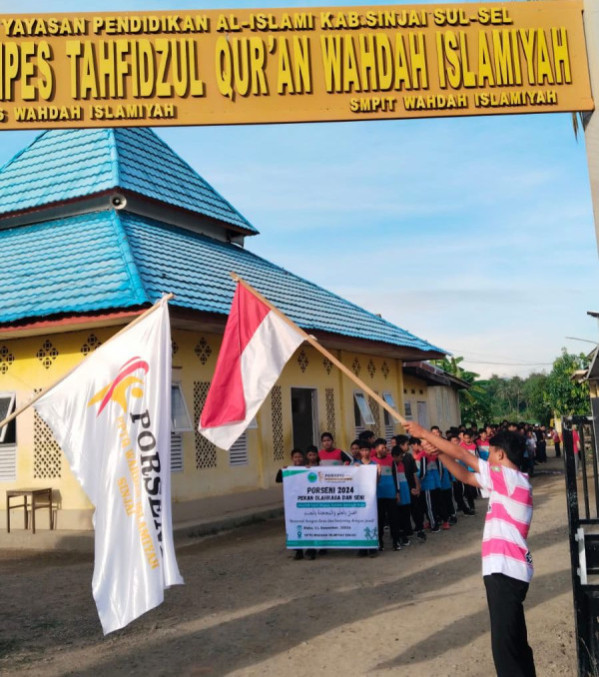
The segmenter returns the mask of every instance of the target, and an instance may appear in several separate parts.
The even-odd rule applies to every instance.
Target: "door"
[[[298,448],[305,453],[308,446],[319,443],[318,437],[317,396],[317,390],[310,388],[291,388],[291,401],[293,436],[293,447]]]

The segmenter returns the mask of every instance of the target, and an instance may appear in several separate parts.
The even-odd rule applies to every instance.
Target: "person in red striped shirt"
[[[503,431],[489,439],[489,458],[486,462],[460,446],[434,436],[417,424],[409,422],[404,426],[412,435],[422,437],[428,444],[430,449],[436,449],[442,462],[452,474],[466,484],[479,488],[489,501],[482,541],[482,567],[491,624],[491,640],[493,657],[498,677],[536,677],[533,654],[528,642],[523,605],[533,573],[532,559],[526,541],[532,517],[532,489],[527,474],[520,472],[524,451],[524,438],[515,432]],[[475,472],[469,472],[463,465],[470,467]]]

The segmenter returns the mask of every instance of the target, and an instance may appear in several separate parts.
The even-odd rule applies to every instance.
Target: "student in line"
[[[378,527],[379,545],[379,552],[384,550],[383,536],[385,523],[389,524],[394,551],[401,550],[400,542],[398,516],[396,506],[396,492],[392,472],[393,461],[388,452],[386,439],[378,438],[375,442],[375,455],[371,458],[379,467],[380,477],[377,488]]]
[[[314,467],[320,465],[320,461],[318,449],[315,445],[312,445],[307,448],[306,457],[307,462],[306,465],[308,467]]]
[[[320,465],[324,466],[339,465],[346,465],[354,461],[353,460],[350,455],[340,449],[335,447],[333,436],[330,432],[324,432],[321,436],[321,448],[319,451]]]
[[[353,463],[357,466],[368,465],[377,465],[371,458],[371,445],[365,438],[358,441],[359,446],[360,458]],[[358,549],[358,557],[374,557],[378,555],[377,549],[365,548],[367,549]],[[378,470],[377,472],[377,483],[379,477]]]
[[[293,449],[291,453],[291,467],[306,466],[306,459],[303,453],[300,449]],[[294,560],[304,560],[304,553],[303,549],[295,549]],[[316,551],[313,549],[306,549],[306,555],[309,559],[314,560],[316,556]],[[283,469],[279,469],[276,478],[277,483],[283,483]]]
[[[399,540],[401,547],[405,547],[411,544],[409,537],[413,532],[411,526],[411,494],[404,461],[406,457],[402,452],[399,446],[393,446],[391,453],[393,461],[392,471],[396,492],[397,510],[399,529]]]

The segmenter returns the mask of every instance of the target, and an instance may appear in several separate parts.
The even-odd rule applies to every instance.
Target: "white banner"
[[[290,467],[283,470],[283,478],[287,549],[309,548],[378,548],[377,505],[376,493],[377,481],[377,467],[373,465],[357,466],[337,466],[306,468],[302,467]]]
[[[104,633],[117,630],[163,601],[165,587],[183,582],[176,563],[172,534],[170,480],[171,378],[171,346],[168,304],[163,300],[157,309],[135,325],[88,356],[78,368],[34,404],[39,414],[50,427],[69,462],[71,468],[95,508],[95,563],[92,587]]]

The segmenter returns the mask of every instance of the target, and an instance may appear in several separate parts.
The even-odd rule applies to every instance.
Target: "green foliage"
[[[578,415],[582,416],[590,414],[590,404],[588,382],[580,383],[572,380],[572,376],[576,371],[588,368],[588,360],[584,354],[575,355],[569,353],[563,347],[562,355],[555,360],[551,372],[547,378],[546,386],[544,390],[544,399],[548,407],[560,416],[573,416]]]
[[[467,424],[473,423],[479,426],[490,421],[499,422],[505,419],[512,421],[523,421],[548,425],[553,415],[588,415],[590,408],[588,386],[571,380],[572,372],[588,367],[588,359],[583,355],[571,355],[563,348],[562,355],[555,360],[550,374],[542,373],[534,373],[523,379],[518,376],[507,378],[494,375],[485,380],[479,380],[478,374],[465,370],[461,364],[464,358],[460,357],[445,358],[434,362],[446,371],[470,384],[470,389],[460,391],[460,405],[462,421]]]
[[[436,364],[447,372],[457,377],[470,384],[470,388],[459,392],[460,409],[462,421],[470,423],[481,422],[490,420],[491,414],[491,402],[487,392],[481,382],[477,381],[479,375],[473,372],[463,369],[460,365],[464,358],[462,357],[451,357],[435,361]]]

